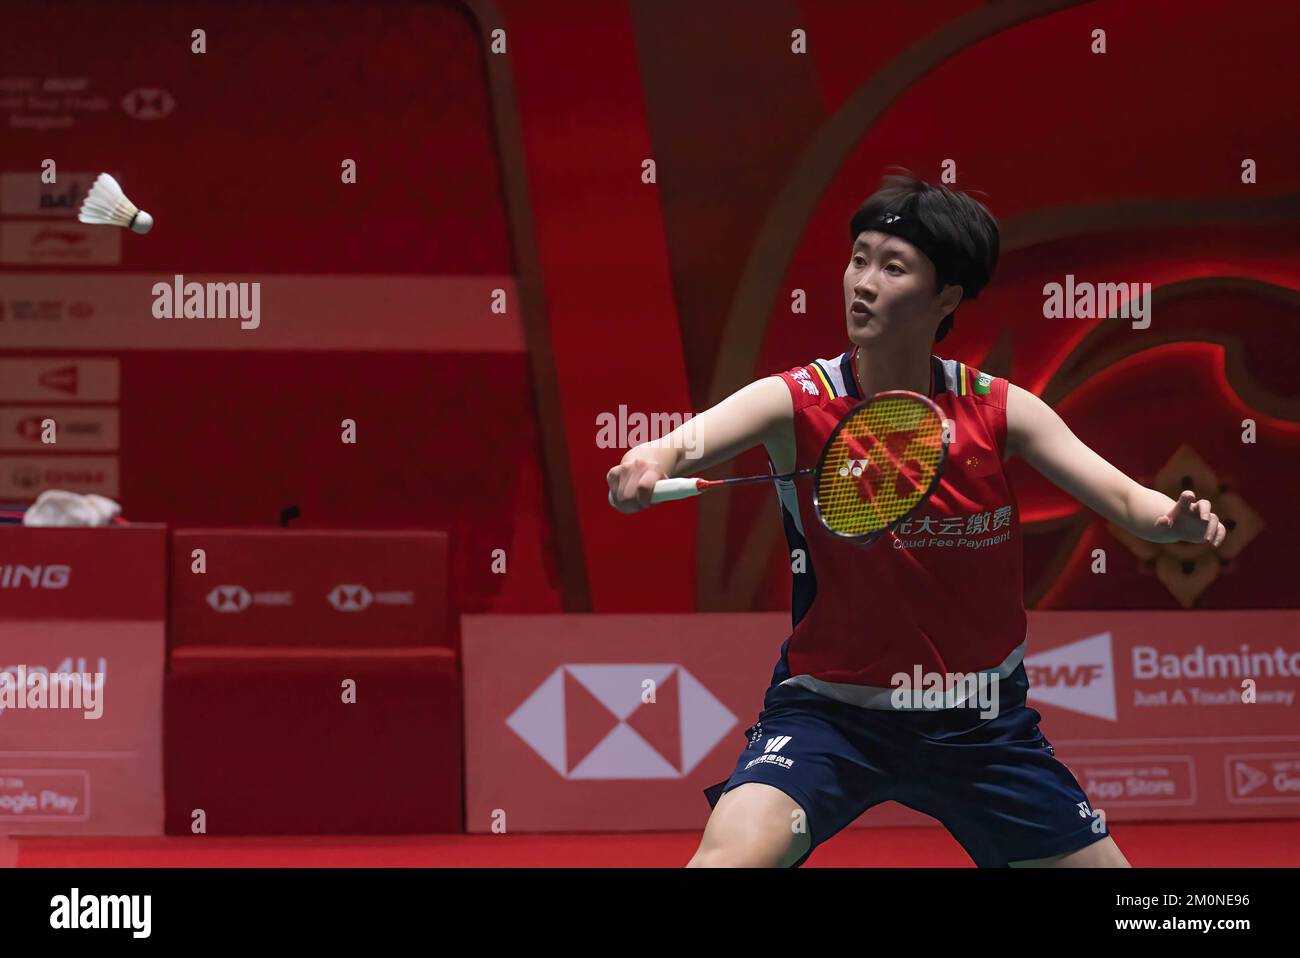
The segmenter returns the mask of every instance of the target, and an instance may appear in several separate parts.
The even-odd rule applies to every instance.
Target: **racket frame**
[[[817,464],[812,471],[813,479],[812,500],[816,517],[823,530],[834,538],[865,547],[873,544],[909,517],[927,502],[940,482],[947,463],[949,439],[945,431],[941,431],[941,444],[940,455],[931,481],[913,507],[886,526],[868,533],[850,535],[834,531],[823,517],[819,500],[818,489],[827,457],[844,427],[865,404],[889,398],[904,398],[914,402],[918,400],[929,406],[942,425],[946,420],[937,404],[930,398],[908,390],[887,390],[873,395],[853,406],[835,426],[824,445]]]

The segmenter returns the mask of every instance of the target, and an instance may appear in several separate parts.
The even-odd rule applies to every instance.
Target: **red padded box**
[[[212,647],[174,649],[165,686],[166,833],[191,835],[196,809],[204,810],[207,835],[307,834],[391,834],[460,832],[463,824],[463,749],[461,683],[454,651],[438,648],[375,649],[279,649]],[[343,702],[345,680],[355,681],[355,703]]]
[[[343,648],[376,647],[455,646],[448,604],[448,536],[441,531],[368,531],[187,529],[174,531],[171,542],[170,644],[173,648],[192,646],[332,647]],[[196,550],[201,550],[205,572],[196,572]]]
[[[162,525],[140,525],[129,528],[39,528],[15,526],[0,527],[0,669],[13,689],[22,675],[29,690],[36,674],[77,676],[81,688],[92,693],[93,702],[79,694],[77,707],[0,707],[0,835],[159,835],[163,827],[162,700],[165,658],[166,530]]]

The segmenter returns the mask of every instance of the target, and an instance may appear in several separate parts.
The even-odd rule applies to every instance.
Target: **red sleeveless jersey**
[[[776,483],[794,572],[793,631],[784,648],[773,679],[865,707],[886,708],[896,673],[966,673],[995,669],[1005,678],[1021,663],[1026,632],[1021,535],[1016,497],[1003,469],[1008,381],[981,373],[957,361],[931,356],[931,397],[951,424],[947,462],[938,487],[901,526],[866,548],[835,538],[820,525],[813,508],[811,478]],[[794,406],[795,470],[816,466],[833,427],[863,398],[857,381],[854,350],[779,374],[790,390]]]

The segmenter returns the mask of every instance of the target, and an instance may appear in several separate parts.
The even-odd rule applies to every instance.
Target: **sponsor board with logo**
[[[128,528],[100,529],[11,527],[4,530],[5,551],[0,556],[0,604],[6,618],[29,620],[121,619],[126,620],[149,619],[165,604],[166,583],[163,569],[158,566],[164,552],[165,526],[136,523]]]
[[[174,107],[174,99],[168,91],[156,88],[134,88],[123,93],[112,84],[104,86],[89,76],[41,76],[21,75],[0,77],[0,124],[11,131],[29,131],[37,133],[70,130],[87,122],[103,122],[128,117],[145,120],[168,115]]]
[[[768,651],[780,643],[780,615],[714,614],[693,616],[633,615],[463,616],[462,657],[465,680],[467,831],[489,832],[496,809],[504,813],[509,831],[698,828],[708,809],[701,791],[733,765],[763,692],[755,680],[772,667]]]
[[[0,264],[62,266],[66,267],[116,265],[121,261],[122,230],[72,222],[51,220],[47,221],[0,221]]]
[[[174,645],[367,646],[449,645],[453,639],[449,626],[447,536],[441,532],[181,529],[172,533],[171,636]],[[207,573],[193,571],[195,550],[203,550]]]
[[[22,303],[22,316],[40,312],[34,304],[67,304],[41,307],[47,320],[4,320],[3,333],[7,346],[26,349],[335,350],[351,352],[401,349],[480,352],[523,352],[523,328],[516,312],[489,316],[485,311],[490,291],[499,288],[514,302],[516,284],[512,276],[399,276],[183,274],[183,283],[226,288],[231,284],[259,284],[259,318],[256,328],[244,328],[238,316],[199,318],[160,318],[155,315],[156,286],[162,283],[173,300],[177,273],[70,272],[5,274],[6,314]],[[84,243],[112,243],[99,237],[120,237],[123,232],[52,220],[41,223],[0,224],[0,229],[22,230],[3,243],[4,262],[74,263]],[[70,234],[76,230],[100,230],[88,240]],[[358,328],[358,316],[383,318]],[[41,256],[32,252],[39,232]]]
[[[1125,819],[1277,817],[1295,813],[1287,793],[1261,788],[1248,808],[1234,790],[1234,777],[1220,772],[1231,755],[1289,743],[1300,753],[1300,612],[1291,609],[1180,612],[1031,612],[1026,670],[1031,684],[1029,703],[1045,716],[1040,726],[1099,808],[1115,807]],[[1163,761],[1148,757],[1165,753]]]
[[[1229,801],[1235,803],[1258,803],[1269,804],[1281,802],[1300,803],[1300,747],[1294,751],[1282,753],[1240,754],[1228,754],[1224,760],[1225,784]]]
[[[1197,794],[1195,760],[1189,755],[1152,756],[1148,755],[1131,755],[1120,757],[1090,756],[1086,758],[1073,758],[1066,763],[1088,795],[1094,807],[1114,808],[1140,806],[1197,805]]]
[[[729,775],[744,746],[743,731],[756,720],[780,645],[790,631],[787,613],[785,614],[469,616],[462,618],[466,699],[467,829],[491,832],[495,811],[505,813],[508,830],[699,829],[710,811],[701,790]],[[1090,797],[1113,820],[1278,817],[1294,815],[1300,791],[1300,728],[1293,703],[1300,681],[1300,612],[1265,610],[1245,612],[1030,612],[1026,670],[1032,684],[1028,705],[1043,715],[1039,727]],[[932,824],[934,820],[891,802],[868,811],[856,826]],[[1240,700],[1244,678],[1255,680],[1255,702]],[[773,744],[760,760],[779,764],[782,751]]]
[[[2,455],[0,459],[0,499],[12,501],[33,501],[46,489],[59,489],[82,494],[93,493],[112,498],[119,496],[119,460],[117,456],[66,456]]]
[[[0,172],[0,215],[26,217],[51,217],[73,219],[99,173],[60,170],[54,183],[43,182],[40,174],[35,172]]]
[[[161,717],[165,654],[166,528],[144,525],[112,530],[11,528],[5,532],[6,550],[0,562],[0,669],[12,676],[48,675],[98,674],[98,718],[88,718],[85,708],[14,707],[0,711],[0,834],[161,835],[163,812]]]
[[[5,767],[4,759],[0,757],[0,831],[15,823],[39,823],[43,822],[66,823],[87,822],[90,818],[90,776],[85,770],[55,769],[17,769]]]
[[[0,406],[0,451],[73,452],[117,449],[119,440],[119,415],[116,407],[98,406]],[[44,441],[51,436],[55,441],[51,443]],[[47,427],[47,422],[53,422],[53,427]]]
[[[0,322],[9,321],[15,324],[34,322],[47,323],[90,319],[94,314],[94,307],[90,303],[56,298],[48,298],[39,300],[21,299],[0,299]],[[15,329],[10,325],[7,329]]]
[[[120,392],[120,365],[117,359],[66,357],[29,357],[18,359],[0,358],[0,402],[117,402]]]

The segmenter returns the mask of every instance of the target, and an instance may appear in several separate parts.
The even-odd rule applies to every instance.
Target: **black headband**
[[[938,278],[944,283],[954,283],[962,286],[964,298],[969,299],[974,297],[980,290],[979,270],[970,258],[960,250],[940,241],[915,216],[905,216],[892,211],[885,211],[863,228],[872,229],[902,238],[921,250],[934,264]]]

